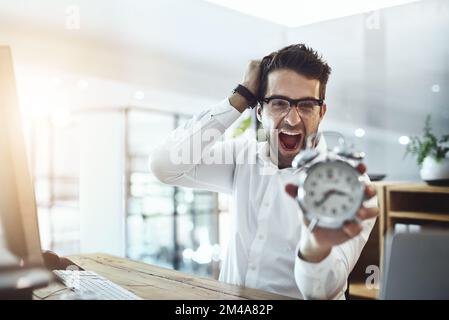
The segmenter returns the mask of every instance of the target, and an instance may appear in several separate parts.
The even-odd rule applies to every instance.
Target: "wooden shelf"
[[[449,187],[438,186],[434,186],[428,185],[424,183],[410,183],[404,184],[395,184],[387,185],[390,192],[394,192],[419,193],[430,193],[445,194],[449,194]]]
[[[399,218],[406,219],[421,220],[430,221],[449,222],[449,213],[445,214],[446,213],[439,213],[421,212],[399,211],[391,211],[387,214],[391,218]]]
[[[349,288],[350,296],[351,299],[372,299],[370,300],[378,299],[379,295],[379,290],[377,289],[371,289],[367,288],[365,283],[357,282],[353,283],[351,283]]]
[[[425,226],[430,229],[434,228],[438,229],[441,228],[448,229],[449,217],[449,187],[431,186],[421,182],[394,182],[382,181],[373,183],[377,190],[377,195],[380,212],[373,230],[362,252],[360,257],[349,278],[349,297],[352,299],[376,299],[378,296],[378,290],[371,290],[366,287],[364,282],[367,276],[365,271],[367,266],[374,265],[379,266],[381,277],[383,273],[385,236],[389,232],[394,232],[395,224],[404,222]]]
[[[419,222],[428,223],[426,222],[449,223],[449,187],[442,187],[432,186],[422,183],[408,183],[406,184],[397,184],[386,186],[385,189],[386,198],[385,209],[386,231],[394,231],[394,225],[399,219],[412,220],[419,224]]]

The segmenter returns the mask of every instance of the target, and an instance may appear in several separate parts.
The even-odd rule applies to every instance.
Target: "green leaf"
[[[445,146],[444,144],[449,141],[449,134],[445,134],[439,139],[432,133],[431,116],[430,114],[426,116],[425,123],[423,131],[423,135],[421,138],[416,136],[411,136],[409,144],[406,147],[404,157],[410,154],[416,156],[418,165],[421,165],[427,156],[433,156],[437,162],[438,161],[444,158],[449,151],[449,147]]]
[[[251,125],[252,119],[250,115],[249,117],[243,120],[240,124],[234,131],[232,136],[235,138],[239,136],[245,132]]]

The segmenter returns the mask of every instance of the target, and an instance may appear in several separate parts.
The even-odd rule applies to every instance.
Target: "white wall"
[[[288,32],[288,42],[304,42],[321,52],[333,69],[327,92],[328,113],[323,123],[323,128],[336,129],[353,136],[354,128],[363,127],[367,134],[361,139],[355,139],[358,145],[366,151],[368,168],[370,173],[386,173],[389,180],[408,180],[419,179],[418,168],[413,157],[403,159],[404,147],[397,142],[400,135],[421,135],[426,113],[432,114],[436,134],[448,133],[449,123],[449,42],[447,37],[449,29],[449,2],[444,0],[429,0],[381,10],[371,13],[357,15],[301,27]],[[433,92],[431,87],[436,84],[440,87],[440,92]]]

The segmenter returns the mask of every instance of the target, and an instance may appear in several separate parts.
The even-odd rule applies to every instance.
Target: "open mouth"
[[[302,138],[302,134],[300,133],[280,132],[279,135],[279,140],[281,147],[287,151],[295,151],[299,148]]]

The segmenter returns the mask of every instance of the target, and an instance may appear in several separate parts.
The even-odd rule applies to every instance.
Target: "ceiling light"
[[[437,93],[440,91],[440,86],[438,84],[434,84],[431,88],[432,92]]]
[[[140,91],[136,91],[134,94],[134,98],[137,100],[143,100],[145,96],[144,92]]]
[[[407,136],[400,136],[398,140],[401,145],[406,145],[410,142],[410,138]]]
[[[365,130],[362,128],[357,128],[354,132],[355,136],[360,138],[364,136],[365,134]]]

